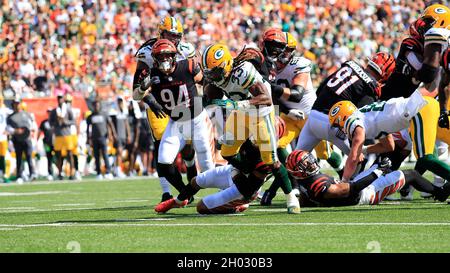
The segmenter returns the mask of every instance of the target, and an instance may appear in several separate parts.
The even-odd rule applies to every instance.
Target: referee
[[[13,108],[13,113],[7,117],[7,128],[8,132],[12,135],[12,140],[16,155],[16,182],[23,182],[22,166],[22,162],[23,154],[25,155],[28,165],[30,176],[31,181],[35,179],[36,177],[34,172],[34,168],[32,160],[32,148],[31,135],[30,133],[32,128],[33,120],[30,114],[26,112],[21,110],[20,105],[21,102],[20,99],[15,99],[12,104]]]

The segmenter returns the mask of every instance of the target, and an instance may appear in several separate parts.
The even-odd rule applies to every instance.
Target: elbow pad
[[[299,85],[295,85],[291,88],[290,93],[290,95],[288,99],[288,101],[294,102],[296,103],[301,101],[303,97],[305,92],[305,88],[303,86]]]
[[[271,88],[272,92],[275,97],[280,98],[283,94],[284,90],[282,86],[279,85],[271,84]]]
[[[426,84],[434,81],[438,74],[439,68],[433,67],[429,65],[424,63],[422,66],[422,68],[418,71],[417,76],[417,80],[418,80]]]

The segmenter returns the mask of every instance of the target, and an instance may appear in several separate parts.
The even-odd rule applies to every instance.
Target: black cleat
[[[439,189],[434,195],[434,199],[441,202],[445,202],[448,198],[450,195],[450,183],[448,182],[442,186],[437,189]]]
[[[263,195],[260,201],[260,205],[263,206],[270,206],[272,204],[272,200],[275,196],[276,194],[273,193],[268,190],[266,190]]]
[[[162,194],[161,202],[163,202],[167,200],[171,199],[174,197],[168,192],[166,192]]]

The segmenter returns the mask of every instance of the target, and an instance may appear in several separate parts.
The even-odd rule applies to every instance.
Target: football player
[[[218,188],[222,190],[214,194],[206,196],[197,205],[197,211],[202,214],[219,214],[241,212],[248,208],[248,204],[255,199],[259,189],[264,182],[270,171],[267,165],[262,161],[259,149],[255,144],[253,139],[247,139],[240,148],[239,153],[242,160],[246,163],[245,168],[237,169],[230,164],[212,169],[200,174],[191,181],[177,197],[159,204],[155,207],[155,211],[159,213],[164,213],[173,208],[180,207],[184,207],[187,203],[189,198],[195,194],[201,189],[206,188]],[[283,133],[285,124],[282,119],[276,118],[276,125],[277,135],[279,136]]]
[[[392,55],[382,52],[378,52],[369,60],[368,65],[364,68],[353,61],[348,61],[343,64],[340,69],[325,79],[318,88],[317,93],[317,99],[314,104],[307,120],[300,134],[296,149],[311,151],[321,140],[326,140],[337,146],[340,150],[346,154],[350,151],[348,142],[346,142],[345,136],[341,134],[337,128],[332,128],[329,123],[328,118],[328,113],[330,109],[336,102],[348,100],[360,107],[374,102],[380,95],[381,86],[386,80],[392,72],[395,67],[394,59]]]
[[[396,61],[396,69],[392,75],[388,80],[382,90],[382,100],[399,97],[409,97],[419,86],[422,82],[427,90],[433,91],[436,84],[439,79],[439,68],[442,55],[448,47],[448,38],[450,34],[450,30],[447,29],[450,24],[450,9],[445,6],[438,4],[433,4],[424,10],[419,19],[412,24],[409,31],[411,35],[403,41],[398,55]],[[421,175],[427,170],[442,177],[450,177],[450,166],[438,159],[434,154],[437,132],[437,128],[436,124],[445,125],[446,95],[441,93],[439,97],[442,112],[439,111],[440,107],[438,102],[433,98],[429,96],[425,97],[428,103],[415,117],[411,125],[410,132],[413,143],[413,150],[417,160],[415,168]]]
[[[309,200],[314,204],[320,206],[341,206],[364,205],[375,205],[379,203],[387,196],[399,190],[406,185],[410,185],[418,190],[432,194],[436,200],[443,202],[447,199],[450,194],[450,182],[441,187],[436,187],[414,170],[397,171],[389,172],[389,161],[379,165],[376,164],[369,169],[361,173],[350,182],[339,181],[328,175],[321,173],[319,164],[312,154],[306,151],[298,150],[294,150],[288,157],[286,165],[288,170],[292,176],[296,178],[299,183],[306,191],[301,197],[304,201]]]
[[[6,129],[7,125],[6,120],[7,122],[7,118],[13,111],[7,107],[4,103],[4,98],[2,94],[0,94],[0,182],[2,182],[6,173],[6,163],[5,159],[8,149],[8,132]]]
[[[376,102],[358,109],[351,101],[341,101],[332,106],[329,112],[329,125],[343,131],[351,143],[351,149],[344,168],[343,181],[349,181],[351,177],[355,172],[361,156],[370,153],[375,153],[377,154],[394,150],[394,139],[388,135],[408,128],[420,111],[427,103],[427,102],[418,90],[408,98],[394,98],[387,101]],[[381,139],[378,143],[367,146],[363,146],[366,139],[376,140]]]
[[[207,115],[202,105],[202,99],[198,95],[196,84],[203,80],[203,75],[194,59],[187,59],[176,62],[177,49],[173,43],[166,39],[160,39],[153,45],[152,52],[152,56],[154,60],[154,64],[150,72],[151,77],[149,91],[153,95],[156,102],[161,108],[165,115],[169,116],[169,120],[160,142],[158,154],[158,174],[163,177],[179,191],[184,187],[181,175],[178,170],[173,164],[178,154],[184,147],[188,141],[191,142],[196,152],[201,171],[205,171],[214,167],[209,143],[208,130],[206,126]]]
[[[286,148],[291,142],[299,136],[300,132],[305,124],[306,120],[317,97],[313,89],[310,73],[312,64],[309,60],[303,57],[296,56],[297,41],[292,34],[285,32],[286,42],[286,47],[282,53],[278,55],[275,61],[276,74],[274,80],[275,84],[280,86],[289,91],[274,97],[274,104],[279,105],[280,116],[284,121],[286,125],[286,129],[283,135],[279,138],[278,145],[277,154],[281,162],[285,162],[288,155]],[[340,155],[335,152],[329,154],[330,148],[326,141],[321,141],[315,149],[317,154],[320,159],[328,160],[331,166],[338,171],[342,168],[341,163],[342,161]],[[279,187],[279,181],[276,179],[269,189],[264,194],[261,200],[261,205],[270,205],[273,198],[276,194],[276,192]],[[268,47],[271,36],[264,35],[263,40],[264,48]],[[263,52],[269,52],[266,48]],[[276,88],[271,89],[276,91]]]
[[[253,64],[248,61],[234,61],[227,46],[222,44],[215,44],[206,48],[202,56],[202,68],[207,82],[206,89],[215,88],[230,98],[226,100],[213,100],[215,104],[231,111],[225,123],[225,133],[222,137],[222,147],[221,154],[229,163],[238,168],[243,163],[239,156],[239,148],[250,136],[254,137],[259,148],[263,162],[271,167],[275,177],[282,182],[282,188],[287,197],[288,213],[300,213],[300,207],[294,193],[286,169],[279,161],[276,153],[277,147],[277,138],[275,134],[274,123],[275,116],[272,101],[270,84],[262,77]]]
[[[152,134],[154,139],[155,151],[155,156],[157,159],[161,138],[168,123],[169,117],[165,115],[161,106],[156,103],[152,94],[146,94],[145,91],[148,87],[150,83],[149,73],[154,64],[154,60],[152,56],[152,48],[158,39],[169,39],[177,48],[176,60],[192,59],[196,57],[196,51],[192,44],[182,41],[183,29],[181,22],[173,17],[165,16],[158,26],[158,36],[147,41],[139,48],[136,54],[137,60],[137,66],[133,81],[133,99],[138,100],[143,99],[149,107],[147,110],[147,116]],[[197,171],[196,169],[193,149],[187,144],[182,153],[183,158],[187,167],[188,178],[194,177]],[[166,200],[171,198],[169,184],[165,178],[160,176],[160,182],[163,192],[162,201]],[[156,172],[160,172],[159,167]]]

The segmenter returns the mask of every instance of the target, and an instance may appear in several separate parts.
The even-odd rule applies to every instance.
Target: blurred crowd
[[[235,53],[245,44],[258,43],[262,32],[268,27],[279,27],[292,33],[300,43],[299,51],[314,62],[313,78],[315,85],[327,74],[333,72],[342,61],[351,58],[363,59],[379,50],[389,50],[395,53],[410,24],[424,8],[425,1],[387,0],[277,0],[273,1],[259,0],[184,0],[172,1],[166,0],[122,1],[98,0],[35,1],[15,0],[1,0],[0,19],[0,87],[6,99],[14,97],[26,98],[80,93],[87,98],[96,98],[96,86],[107,85],[115,94],[130,95],[133,75],[136,63],[134,55],[140,44],[157,34],[157,24],[163,16],[169,14],[180,19],[185,29],[185,40],[194,44],[200,52],[208,45],[216,41],[225,41]]]

